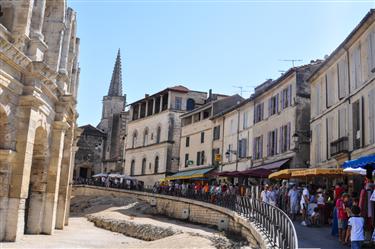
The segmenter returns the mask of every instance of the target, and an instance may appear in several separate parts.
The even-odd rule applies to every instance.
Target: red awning
[[[274,171],[272,170],[277,170],[287,162],[290,160],[288,159],[284,159],[286,160],[283,160],[271,163],[256,167],[246,170],[239,172],[239,175],[242,176],[248,176],[264,178],[266,177]]]

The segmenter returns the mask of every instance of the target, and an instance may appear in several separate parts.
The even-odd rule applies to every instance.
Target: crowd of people
[[[296,220],[297,215],[301,214],[301,225],[306,226],[313,226],[332,225],[332,235],[338,236],[339,241],[344,245],[350,245],[354,248],[361,248],[361,244],[365,239],[365,231],[368,231],[370,241],[371,239],[371,233],[375,234],[372,219],[374,203],[369,202],[369,197],[373,191],[373,183],[367,182],[360,194],[353,192],[348,194],[348,187],[340,183],[328,189],[320,186],[301,184],[289,184],[284,180],[281,185],[264,185],[260,197],[263,202],[277,206],[290,215],[292,220]]]
[[[332,226],[332,235],[337,236],[340,242],[345,245],[351,244],[353,248],[361,248],[361,244],[365,239],[365,231],[370,232],[370,241],[373,228],[373,221],[371,218],[375,210],[372,210],[374,202],[370,202],[369,196],[373,193],[374,185],[368,182],[360,193],[352,192],[348,194],[348,187],[342,184],[337,184],[331,188],[310,184],[302,184],[292,183],[284,180],[279,184],[262,184],[258,185],[238,184],[234,184],[225,181],[219,182],[198,181],[194,182],[174,181],[169,181],[157,182],[151,187],[144,187],[143,182],[137,181],[105,177],[97,177],[89,180],[77,178],[76,183],[81,183],[108,187],[148,191],[159,194],[164,194],[192,198],[213,203],[222,206],[233,209],[235,208],[237,197],[254,197],[259,200],[270,205],[276,206],[288,214],[293,221],[300,219],[303,226]]]

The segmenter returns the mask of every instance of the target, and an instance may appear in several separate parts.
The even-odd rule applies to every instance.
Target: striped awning
[[[205,175],[214,169],[213,167],[209,167],[211,168],[197,169],[193,170],[181,171],[165,178],[166,181],[171,180],[186,179],[190,179],[203,178],[207,176]]]
[[[365,156],[345,162],[342,167],[345,168],[356,168],[371,169],[375,169],[375,154],[373,155],[371,155]]]

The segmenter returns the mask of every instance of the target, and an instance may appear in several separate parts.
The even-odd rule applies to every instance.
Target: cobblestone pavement
[[[297,231],[297,235],[299,240],[299,245],[300,249],[312,248],[329,249],[348,249],[351,247],[344,246],[339,243],[338,238],[331,235],[331,227],[306,227],[301,225],[300,222],[294,222],[295,227]]]

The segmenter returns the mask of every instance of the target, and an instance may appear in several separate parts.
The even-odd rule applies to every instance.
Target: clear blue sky
[[[286,70],[291,66],[291,62],[284,62],[279,59],[303,59],[297,65],[307,63],[312,59],[322,58],[334,50],[374,5],[374,1],[252,1],[204,1],[171,1],[83,0],[70,0],[67,4],[78,12],[78,34],[81,39],[80,56],[81,73],[78,99],[79,125],[90,123],[96,125],[101,118],[102,97],[107,94],[117,50],[121,48],[122,58],[123,88],[129,103],[143,97],[145,93],[153,93],[166,87],[181,84],[195,90],[207,91],[211,88],[216,92],[228,94],[240,93],[234,86],[255,86],[270,78],[277,78],[280,74],[279,70]],[[248,97],[250,93],[244,93],[244,97]]]

